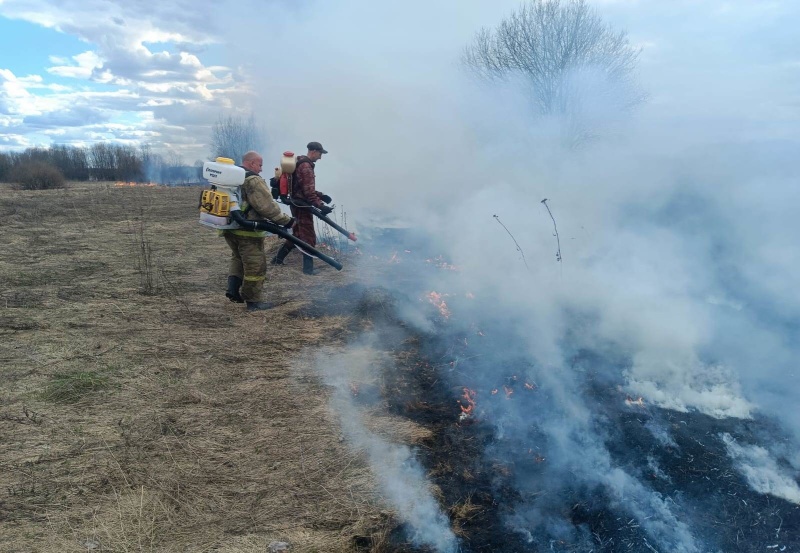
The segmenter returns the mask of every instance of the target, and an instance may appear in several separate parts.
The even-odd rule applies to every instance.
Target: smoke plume
[[[353,226],[409,226],[426,231],[428,245],[462,270],[445,276],[421,276],[420,288],[473,294],[475,301],[457,315],[482,324],[488,334],[511,336],[506,343],[496,339],[489,366],[475,362],[464,385],[491,390],[510,347],[521,379],[533,380],[547,395],[532,412],[507,405],[484,412],[500,437],[493,454],[507,454],[538,439],[553,460],[542,473],[517,482],[522,491],[550,490],[563,499],[581,487],[596,489],[641,524],[656,547],[676,552],[704,549],[685,518],[686,507],[667,500],[630,466],[619,466],[605,444],[611,433],[603,403],[610,398],[592,387],[599,381],[644,403],[672,411],[703,414],[718,420],[769,417],[794,445],[782,448],[740,445],[730,437],[721,438],[752,489],[796,502],[800,419],[800,384],[796,367],[800,302],[795,292],[800,258],[795,242],[799,232],[797,79],[790,71],[793,42],[784,22],[798,15],[798,8],[776,2],[772,11],[742,2],[710,2],[701,9],[675,2],[652,12],[636,3],[598,3],[614,21],[625,21],[632,36],[643,44],[640,78],[651,99],[631,116],[592,94],[591,72],[581,76],[580,93],[588,95],[583,123],[595,129],[595,138],[578,148],[566,138],[572,121],[556,118],[536,119],[522,89],[511,83],[501,87],[479,84],[457,64],[461,49],[479,27],[494,24],[517,3],[417,2],[387,5],[359,0],[335,5],[323,2],[264,8],[261,27],[271,32],[237,36],[237,59],[259,51],[258,64],[248,63],[257,83],[253,100],[270,131],[275,161],[283,149],[302,151],[306,141],[320,140],[330,152],[317,166],[318,186],[344,207]],[[407,450],[372,440],[353,416],[347,436],[385,471],[386,491],[413,527],[428,519],[438,528],[432,534],[419,529],[418,540],[446,551],[452,542]],[[557,537],[565,532],[556,501],[542,500],[532,510],[509,517],[508,524],[518,531]],[[646,427],[667,450],[675,443],[668,427],[653,418]],[[576,360],[587,351],[605,352],[607,362],[590,370]],[[423,313],[408,312],[415,326],[430,333]],[[748,51],[743,35],[770,45]],[[560,236],[541,201],[547,197]],[[337,390],[338,410],[350,409]],[[492,217],[497,214],[512,237]],[[397,488],[397,481],[417,483]]]
[[[424,471],[410,448],[404,445],[390,442],[369,430],[365,423],[365,412],[355,403],[351,387],[352,382],[374,372],[378,354],[366,345],[354,345],[343,353],[324,352],[319,355],[315,365],[325,384],[331,388],[330,410],[338,416],[342,430],[352,448],[364,453],[374,471],[384,496],[410,531],[409,539],[417,545],[428,546],[441,553],[456,553],[456,539],[449,527],[449,521],[440,509],[425,478]],[[369,337],[364,338],[369,343]]]

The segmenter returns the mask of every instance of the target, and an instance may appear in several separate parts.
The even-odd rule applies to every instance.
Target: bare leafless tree
[[[265,134],[258,124],[253,113],[246,117],[230,114],[226,116],[220,116],[212,127],[211,138],[211,152],[212,158],[220,156],[234,159],[237,163],[241,161],[241,156],[248,151],[253,150],[261,152],[265,144]]]
[[[585,0],[530,0],[505,19],[494,30],[483,28],[465,49],[463,60],[467,67],[485,79],[494,80],[521,79],[530,85],[534,106],[541,115],[572,115],[581,99],[581,93],[599,78],[603,79],[607,90],[613,91],[618,105],[632,107],[644,99],[635,82],[634,73],[641,50],[630,45],[626,32],[613,30]]]
[[[0,152],[0,182],[5,181],[6,177],[9,173],[13,167],[15,162],[15,158],[11,154],[3,152]]]

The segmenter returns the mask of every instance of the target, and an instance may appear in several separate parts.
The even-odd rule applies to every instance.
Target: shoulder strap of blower
[[[287,198],[294,195],[292,190],[291,181],[287,182],[287,191],[284,195],[281,190],[281,180],[284,176],[288,179],[292,177],[296,173],[299,166],[305,163],[313,163],[308,158],[297,160],[294,171],[291,175],[284,175],[272,177],[269,181],[272,195],[275,200],[280,200],[284,203],[290,203]],[[280,170],[277,167],[276,172]]]
[[[244,190],[240,187],[241,193],[240,191],[241,200],[243,204],[243,208],[242,213],[246,215],[251,209],[251,207],[245,196]],[[249,178],[253,176],[260,176],[260,175],[249,170],[245,170],[245,182]]]
[[[298,159],[298,160],[295,167],[295,172],[296,172],[298,167],[303,164],[306,163],[312,163],[311,160],[304,156],[303,155],[304,159]]]
[[[304,164],[313,164],[311,160],[304,156],[303,155],[304,159],[298,159],[295,168],[294,172],[292,176],[296,175],[299,167]],[[294,187],[292,186],[289,195],[294,198],[297,197],[295,193]],[[292,184],[294,184],[292,177]]]

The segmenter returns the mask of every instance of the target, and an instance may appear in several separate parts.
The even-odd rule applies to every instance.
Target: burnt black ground
[[[384,398],[390,411],[432,429],[434,435],[416,451],[432,481],[441,489],[440,505],[449,515],[464,552],[600,551],[667,551],[651,539],[623,503],[599,486],[567,480],[555,486],[550,480],[560,469],[551,465],[547,440],[537,423],[553,403],[548,390],[524,380],[530,363],[520,352],[525,351],[511,321],[483,313],[479,320],[462,299],[448,302],[453,311],[471,313],[464,320],[444,320],[432,305],[428,314],[436,329],[425,332],[413,329],[398,316],[397,305],[425,297],[424,272],[437,269],[424,261],[432,255],[417,236],[411,245],[402,243],[403,232],[391,231],[391,244],[373,250],[387,258],[400,248],[418,252],[392,268],[391,287],[350,286],[330,291],[329,301],[306,314],[353,314],[353,332],[365,323],[395,360],[397,369],[385,375],[390,396]],[[732,463],[721,436],[726,433],[742,444],[763,444],[767,440],[789,440],[776,423],[760,416],[752,420],[717,419],[695,412],[682,413],[628,402],[620,387],[629,360],[611,344],[595,350],[571,349],[565,338],[564,353],[592,416],[594,437],[602,441],[613,462],[665,499],[694,535],[702,552],[800,551],[800,505],[753,491]],[[564,521],[571,529],[533,528],[528,535],[506,521],[533,509],[547,516]],[[515,401],[515,411],[533,414],[511,432],[498,432],[492,421],[504,415],[505,401]],[[464,387],[474,390],[477,403],[474,417],[460,419]],[[406,530],[399,525],[391,535],[396,551],[412,551]],[[481,327],[493,331],[475,335]]]

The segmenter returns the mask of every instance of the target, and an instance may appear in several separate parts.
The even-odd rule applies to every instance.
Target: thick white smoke
[[[448,519],[440,509],[426,480],[424,470],[409,447],[403,444],[393,443],[370,431],[365,423],[365,415],[355,403],[351,385],[355,380],[378,371],[376,352],[366,345],[350,347],[345,353],[325,352],[318,357],[315,367],[331,390],[330,403],[331,410],[338,417],[342,430],[352,448],[364,452],[380,485],[384,496],[410,530],[410,539],[417,545],[430,547],[441,553],[455,553],[457,546],[456,539],[450,528]]]
[[[776,496],[796,504],[800,504],[800,487],[795,477],[790,474],[785,467],[780,467],[765,448],[759,446],[739,444],[730,434],[723,434],[722,438],[728,450],[729,455],[733,458],[738,468],[752,488],[759,492]]]
[[[523,323],[530,359],[555,377],[548,383],[564,414],[541,422],[552,437],[579,435],[597,455],[572,454],[566,461],[602,467],[596,479],[618,493],[638,495],[642,518],[656,514],[650,534],[690,552],[697,545],[659,498],[609,464],[600,437],[577,417],[585,398],[564,358],[563,340],[577,319],[592,321],[579,329],[579,345],[613,344],[632,359],[624,374],[627,391],[648,403],[682,411],[696,410],[718,418],[769,414],[800,438],[800,411],[785,408],[800,402],[797,335],[800,301],[795,291],[800,261],[795,242],[800,231],[797,151],[800,137],[796,107],[797,85],[781,67],[793,50],[785,40],[753,53],[742,38],[748,3],[711,3],[698,13],[687,3],[664,3],[649,20],[647,8],[624,2],[609,8],[646,47],[642,57],[641,85],[651,93],[650,101],[631,115],[592,95],[592,87],[582,84],[590,99],[585,115],[600,137],[576,150],[563,141],[569,121],[534,119],[524,89],[478,85],[458,67],[459,52],[476,29],[499,22],[518,2],[407,2],[387,5],[360,0],[345,3],[311,2],[290,8],[280,4],[247,13],[247,24],[261,32],[235,34],[236,55],[255,78],[254,105],[271,132],[273,160],[285,149],[300,151],[308,140],[320,140],[330,152],[317,166],[319,187],[346,209],[352,226],[409,224],[427,230],[445,255],[462,269],[459,286],[493,302],[482,306],[486,313],[507,313]],[[783,29],[783,20],[798,9],[776,2],[775,12],[759,9],[753,16],[765,41]],[[557,223],[561,261],[556,260],[557,244],[545,197]],[[524,253],[527,268],[515,243],[492,216],[498,215]],[[730,445],[731,456],[745,455]]]

